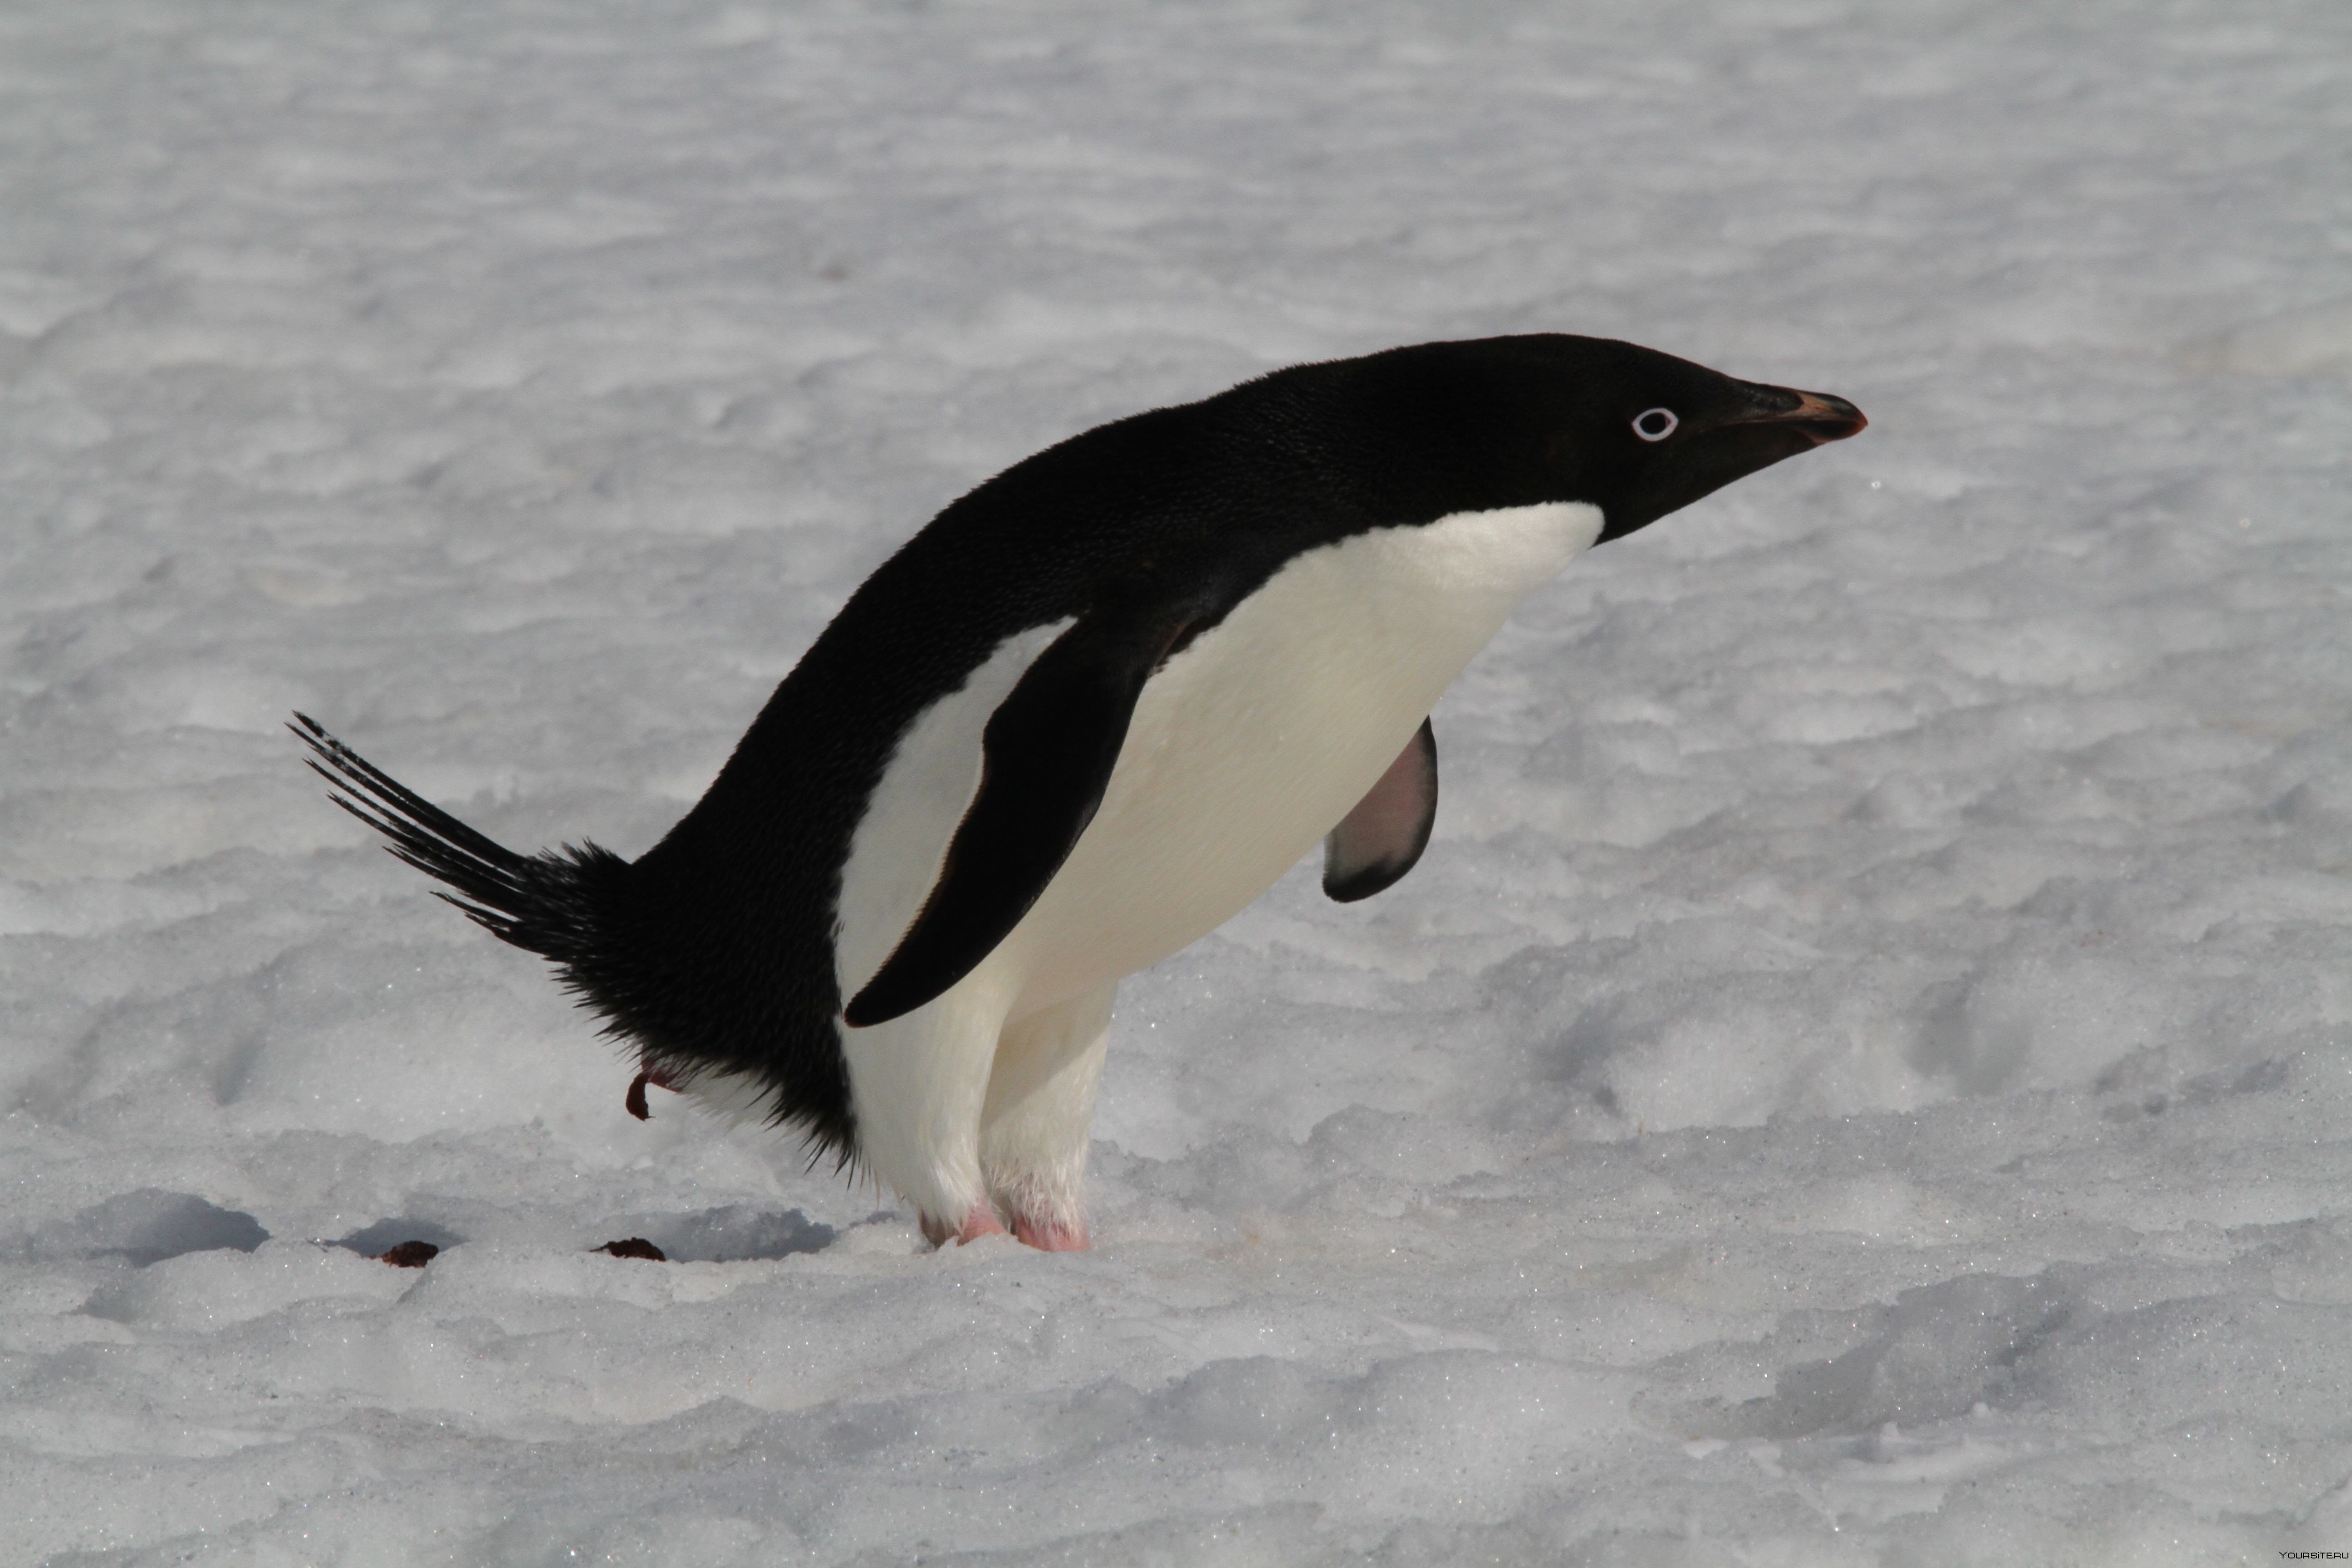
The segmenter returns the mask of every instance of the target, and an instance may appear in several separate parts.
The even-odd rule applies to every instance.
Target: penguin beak
[[[1849,437],[1867,427],[1868,420],[1855,405],[1835,395],[1757,384],[1751,388],[1757,398],[1749,410],[1722,421],[1723,425],[1761,425],[1785,427],[1803,437],[1812,447]]]

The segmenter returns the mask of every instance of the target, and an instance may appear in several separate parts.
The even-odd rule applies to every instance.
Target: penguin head
[[[1592,503],[1603,513],[1602,542],[1624,536],[1750,473],[1866,427],[1866,417],[1850,402],[1832,395],[1738,380],[1693,363],[1630,343],[1556,333],[1418,345],[1356,363],[1381,371],[1369,381],[1392,476],[1411,510],[1430,513],[1546,501]]]
[[[1589,382],[1556,439],[1555,468],[1572,473],[1605,517],[1601,541],[1622,537],[1745,476],[1821,445],[1858,434],[1868,421],[1852,403],[1833,395],[1738,380],[1695,364],[1629,344],[1610,343],[1622,362],[1616,374]]]

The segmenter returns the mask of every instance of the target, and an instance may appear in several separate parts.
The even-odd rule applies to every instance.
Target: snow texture
[[[21,0],[0,18],[0,1559],[12,1563],[1870,1564],[2252,1562],[2352,1547],[2352,10],[2336,0],[1655,0],[1559,4],[625,4],[618,0]],[[993,1241],[932,1254],[889,1201],[656,1091],[649,1123],[622,1112],[630,1071],[527,956],[486,940],[326,801],[279,723],[296,707],[509,845],[655,842],[860,576],[949,498],[1066,434],[1290,363],[1433,339],[1547,329],[1626,337],[1746,376],[1851,396],[1874,425],[1589,556],[1530,602],[1436,712],[1446,793],[1426,860],[1380,900],[1329,905],[1307,864],[1219,934],[1127,985],[1096,1134],[1096,1252],[1051,1258]],[[443,1249],[420,1270],[367,1257],[406,1239]],[[589,1251],[641,1236],[668,1264]]]

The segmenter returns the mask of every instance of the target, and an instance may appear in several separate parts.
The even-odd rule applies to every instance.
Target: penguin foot
[[[1014,1237],[1028,1246],[1047,1252],[1086,1251],[1090,1246],[1084,1202],[1082,1165],[1073,1160],[1043,1169],[1034,1169],[1008,1177],[1002,1170],[991,1173],[991,1189],[997,1207],[1008,1217]]]
[[[1072,1252],[1087,1250],[1091,1245],[1084,1222],[1070,1223],[1038,1219],[1016,1212],[1012,1232],[1018,1240],[1033,1247],[1048,1252]]]
[[[1085,1223],[1036,1218],[1015,1212],[1011,1234],[1019,1241],[1036,1249],[1050,1252],[1070,1252],[1088,1250],[1090,1242]],[[959,1226],[927,1215],[919,1216],[922,1234],[935,1247],[947,1246],[951,1241],[960,1246],[982,1237],[1006,1234],[1006,1230],[992,1205],[977,1205]]]
[[[950,1240],[961,1246],[982,1237],[1005,1234],[1005,1230],[990,1205],[983,1203],[975,1205],[958,1226],[926,1214],[919,1216],[922,1234],[935,1247],[943,1247]]]

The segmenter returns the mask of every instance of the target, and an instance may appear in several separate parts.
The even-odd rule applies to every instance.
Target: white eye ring
[[[1661,441],[1673,434],[1679,425],[1678,416],[1670,409],[1661,406],[1649,409],[1636,416],[1633,422],[1633,429],[1638,437],[1648,442]]]

